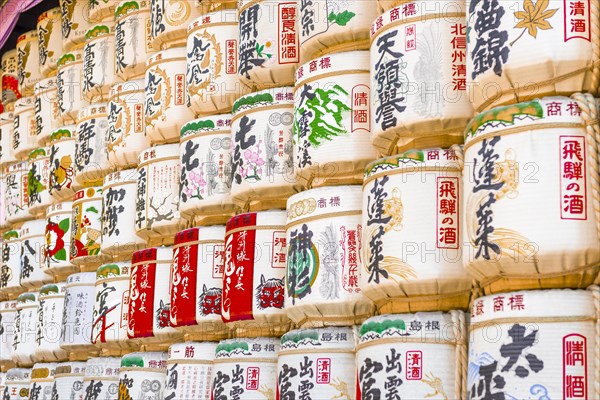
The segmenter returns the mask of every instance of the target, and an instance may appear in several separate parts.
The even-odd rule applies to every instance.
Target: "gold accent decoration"
[[[191,2],[184,0],[169,0],[169,12],[165,12],[165,17],[168,23],[172,26],[177,26],[186,21],[189,17],[191,13]]]
[[[341,380],[341,379],[337,378],[336,379],[329,383],[329,385],[336,389],[339,393],[336,395],[331,398],[333,399],[343,399],[350,400],[351,398],[350,396],[347,382]]]
[[[317,203],[314,198],[308,198],[292,204],[288,209],[288,219],[294,219],[306,215],[312,214],[316,209]]]
[[[423,379],[422,377],[422,382],[426,384],[431,387],[435,391],[432,393],[426,394],[424,398],[429,398],[437,396],[442,396],[444,400],[449,400],[449,399],[445,392],[441,378],[437,377],[431,372],[428,372]]]

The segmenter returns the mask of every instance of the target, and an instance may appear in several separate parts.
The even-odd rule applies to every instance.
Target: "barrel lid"
[[[214,226],[200,227],[192,228],[178,232],[175,236],[175,246],[185,245],[189,243],[193,243],[199,241],[224,241],[226,230],[225,226],[219,225]]]
[[[6,380],[7,384],[14,382],[29,382],[31,378],[31,369],[27,368],[12,368],[7,371],[6,376]]]
[[[51,135],[50,136],[50,141],[52,142],[60,140],[67,138],[74,138],[76,130],[76,126],[74,125],[67,125],[56,129],[56,130],[52,131]]]
[[[54,7],[42,13],[38,18],[38,24],[43,21],[47,19],[56,19],[58,16],[59,20],[62,14],[61,9],[60,7]]]
[[[346,350],[353,353],[355,350],[356,342],[355,329],[347,327],[329,327],[327,328],[293,330],[281,336],[280,355],[288,351],[303,350],[316,350],[324,352],[332,350]]]
[[[245,339],[229,339],[220,342],[215,351],[215,360],[222,360],[246,358],[250,360],[253,358],[272,358],[274,362],[276,362],[279,349],[279,341],[275,338],[249,338]]]
[[[236,101],[234,103],[232,110],[233,119],[243,112],[255,110],[259,110],[262,108],[277,105],[288,104],[293,108],[294,96],[294,92],[292,87],[281,87],[279,88],[275,88],[267,89],[246,95],[241,97]]]
[[[437,312],[423,312],[412,314],[382,315],[373,317],[365,321],[359,329],[359,344],[384,340],[394,339],[399,342],[411,340],[436,341],[455,341],[456,337],[454,327],[454,323],[451,315],[447,313]]]
[[[36,363],[33,367],[31,373],[31,381],[33,382],[41,380],[53,379],[55,372],[57,363]]]
[[[30,30],[20,35],[17,39],[17,48],[22,44],[21,42],[25,40],[31,40],[35,39],[37,42],[38,38],[38,34],[37,30]]]
[[[86,362],[64,362],[62,363],[57,363],[55,371],[55,375],[63,374],[68,375],[68,374],[79,375],[85,374]]]
[[[214,361],[217,343],[205,342],[200,343],[198,342],[188,342],[184,343],[179,343],[171,345],[169,349],[168,358],[169,361],[194,360],[199,361],[212,362]]]
[[[131,265],[129,262],[117,262],[113,263],[105,264],[98,268],[96,274],[96,278],[97,282],[100,281],[111,278],[128,278],[130,273]]]
[[[165,352],[133,352],[135,353],[130,353],[122,357],[120,367],[121,369],[126,368],[130,369],[139,368],[147,368],[161,370],[166,370],[167,366],[166,367],[167,353]]]
[[[39,299],[42,300],[50,296],[64,296],[66,288],[66,283],[61,282],[59,283],[53,283],[47,284],[41,287],[39,293]]]
[[[100,379],[108,377],[118,377],[120,364],[120,358],[114,357],[100,357],[96,358],[91,358],[87,361],[85,369],[85,378],[96,378]]]
[[[72,285],[76,285],[85,284],[93,286],[95,285],[96,273],[92,272],[80,272],[82,273],[77,273],[67,276],[66,287],[68,288]]]
[[[463,156],[461,147],[457,146],[449,149],[433,148],[422,150],[410,150],[401,154],[387,157],[376,160],[367,165],[365,173],[365,180],[375,176],[383,176],[392,171],[417,172],[424,168],[434,168],[440,172],[452,170],[457,171],[462,170],[462,166],[460,162]]]
[[[331,54],[309,61],[299,67],[296,71],[296,88],[303,85],[306,80],[318,79],[320,76],[333,74],[351,70],[360,73],[362,72],[368,74],[370,70],[370,51],[349,51]],[[334,74],[331,79],[336,79]]]
[[[300,221],[306,218],[311,218],[328,215],[334,215],[338,213],[341,215],[360,215],[362,211],[362,199],[363,195],[361,186],[337,186],[335,187],[324,187],[305,191],[291,196],[287,201],[287,223],[292,224]]]
[[[222,114],[220,115],[215,115],[196,119],[185,124],[181,129],[181,138],[193,137],[198,134],[204,134],[214,132],[222,132],[229,135],[231,124],[231,114]]]
[[[278,226],[285,227],[286,223],[286,211],[282,210],[269,210],[271,211],[266,211],[246,213],[238,214],[227,221],[226,228],[227,234],[234,229],[251,230],[258,226]]]
[[[38,292],[26,292],[18,296],[17,301],[17,309],[27,306],[29,306],[34,305],[38,303]]]

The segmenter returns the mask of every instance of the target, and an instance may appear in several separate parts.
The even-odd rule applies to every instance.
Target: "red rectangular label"
[[[459,196],[460,190],[458,177],[437,177],[437,224],[436,228],[437,248],[444,249],[459,249]]]
[[[254,391],[259,389],[260,373],[260,368],[258,367],[248,367],[246,371],[246,390],[252,390]]]
[[[294,1],[293,3],[283,3],[279,4],[279,16],[278,20],[279,28],[279,36],[278,40],[279,46],[279,64],[287,64],[299,62],[299,40],[296,27],[297,11],[297,5]]]
[[[331,379],[331,358],[318,358],[316,364],[317,373],[316,376],[316,384],[329,384]]]
[[[587,41],[591,41],[591,0],[563,0],[564,4],[563,8],[564,12],[564,41],[566,42],[572,39],[582,39]]]
[[[197,273],[199,244],[184,245],[174,249],[174,255],[171,270],[171,300],[170,317],[171,323],[175,326],[185,326],[196,325]]]
[[[178,74],[176,75],[175,76],[175,105],[184,105],[185,103],[185,96],[186,88],[185,75],[183,74]]]
[[[226,74],[237,74],[238,60],[237,62],[238,56],[238,47],[237,40],[231,39],[226,41]]]
[[[144,127],[143,126],[143,117],[144,119],[143,105],[141,104],[135,104],[134,109],[134,132],[137,133],[143,132]]]
[[[423,359],[422,358],[423,356],[421,351],[406,351],[406,380],[422,380]]]
[[[563,400],[580,399],[588,400],[587,356],[587,338],[579,334],[570,334],[563,338]]]
[[[156,264],[139,261],[140,264],[133,266],[131,270],[129,303],[128,336],[130,339],[134,338],[153,337],[154,292],[155,286]],[[153,252],[143,251],[134,253],[134,261],[137,255],[140,260],[145,258],[144,253],[150,254]],[[156,249],[152,249],[154,253],[156,255]]]
[[[560,146],[559,150],[560,168],[560,183],[561,219],[568,220],[587,220],[586,155],[586,139],[582,136],[560,136]]]

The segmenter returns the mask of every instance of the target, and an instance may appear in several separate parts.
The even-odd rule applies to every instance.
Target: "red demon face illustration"
[[[221,313],[221,305],[222,289],[218,288],[213,288],[207,289],[206,285],[203,285],[203,293],[199,297],[199,301],[198,303],[201,315],[205,316],[213,314],[220,315]]]
[[[261,275],[261,283],[256,289],[256,298],[259,309],[264,309],[272,307],[280,309],[283,308],[284,302],[284,283],[283,279],[279,279],[273,278],[266,281],[264,275]]]
[[[166,303],[166,305],[161,299],[159,308],[156,312],[157,322],[158,328],[162,329],[170,326],[170,303]]]

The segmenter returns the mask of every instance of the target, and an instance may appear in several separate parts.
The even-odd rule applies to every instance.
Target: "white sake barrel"
[[[85,358],[84,354],[93,353],[93,348],[91,344],[91,339],[95,298],[95,283],[96,273],[90,272],[71,274],[66,281],[63,319],[62,323],[63,327],[60,342],[60,346],[69,353],[74,352],[79,356],[78,359]]]
[[[115,70],[118,77],[124,81],[127,81],[138,78],[143,78],[146,68],[146,60],[154,51],[152,46],[151,25],[151,18],[149,1],[145,0],[124,0],[119,3],[114,13],[115,21]]]
[[[271,87],[294,85],[294,73],[300,59],[300,51],[298,27],[299,18],[297,2],[289,2],[285,0],[239,0],[238,12],[240,39],[239,49],[239,64],[238,73],[242,82],[256,90]]]
[[[52,275],[49,275],[47,265],[45,253],[46,231],[46,219],[37,219],[23,223],[20,230],[20,241],[21,247],[20,262],[21,266],[20,283],[23,288],[35,289],[45,284],[53,281]]]
[[[223,279],[223,273],[225,262],[225,250],[224,246],[225,226],[210,226],[185,230],[178,233],[175,237],[173,260],[171,267],[171,298],[170,321],[172,326],[187,334],[186,338],[196,340],[218,340],[226,338],[228,333],[226,328],[221,319],[221,310]]]
[[[13,224],[33,218],[33,215],[29,214],[29,199],[27,195],[27,176],[29,173],[29,162],[25,161],[7,165],[4,170],[4,178],[6,185],[6,205],[6,219],[9,223]]]
[[[48,361],[56,361],[67,360],[68,354],[60,346],[60,341],[62,330],[62,322],[64,307],[65,291],[66,293],[65,282],[48,284],[41,287],[39,293],[38,324],[38,331],[36,337],[37,346],[36,351],[36,357],[41,360]]]
[[[106,174],[113,169],[109,162],[106,149],[107,145],[108,123],[108,108],[106,103],[96,103],[85,107],[80,110],[77,126],[77,140],[74,160],[75,164],[75,180],[82,185],[86,184],[101,185]]]
[[[79,111],[90,103],[82,95],[83,81],[83,50],[74,50],[70,53],[62,55],[57,64],[58,68],[57,78],[58,94],[59,120],[66,124],[73,124],[77,122]],[[81,2],[83,0],[61,0],[64,1],[77,1]]]
[[[180,204],[180,210],[183,217],[199,225],[224,224],[234,213],[234,206],[230,195],[231,187],[231,115],[226,114],[203,118],[189,122],[181,129],[180,150],[181,173]]]
[[[187,40],[187,104],[196,115],[211,115],[230,112],[234,102],[248,89],[240,83],[238,75],[239,47],[238,49],[239,30],[236,10],[224,10],[202,15],[188,27]]]
[[[166,2],[162,0],[150,0],[151,8],[151,32],[153,40],[153,48],[156,50],[166,49],[174,47],[185,47],[187,29],[188,25],[201,15],[201,7],[198,6],[199,1],[173,0]]]
[[[18,161],[14,155],[14,153],[12,145],[14,125],[14,114],[11,112],[5,112],[0,114],[0,164],[4,165],[10,163]]]
[[[29,155],[29,166],[27,178],[27,194],[29,202],[29,213],[35,216],[43,216],[50,205],[52,205],[52,199],[49,192],[50,180],[50,147],[43,147],[32,151]]]
[[[63,50],[66,52],[70,52],[75,49],[81,49],[85,44],[85,35],[91,26],[88,14],[89,6],[89,0],[60,0],[60,6],[62,14],[62,34]]]
[[[51,399],[64,399],[75,400],[83,396],[83,377],[85,372],[86,362],[66,362],[64,363],[58,363],[56,366],[54,378],[54,382]]]
[[[57,65],[58,58],[63,54],[62,29],[62,13],[60,7],[55,7],[41,14],[38,18],[37,27],[39,50],[39,67],[41,75],[45,78],[56,75]]]
[[[83,392],[79,399],[118,399],[120,358],[112,357],[103,357],[101,358],[91,358],[87,361],[83,381]]]
[[[474,113],[467,88],[466,55],[465,37],[467,28],[464,3],[447,0],[440,0],[434,4],[426,0],[418,0],[390,10],[375,20],[371,28],[371,121],[373,145],[385,156],[397,154],[406,150],[439,147],[445,148],[463,142],[463,129]]]
[[[552,97],[494,109],[479,115],[469,125],[466,130],[465,159],[468,163],[464,175],[474,177],[464,181],[464,198],[462,211],[465,223],[464,234],[463,263],[487,293],[521,289],[560,288],[584,288],[593,283],[598,271],[600,259],[600,209],[595,201],[600,191],[600,185],[595,158],[596,140],[591,129],[585,129],[597,118],[595,104],[591,96],[576,96],[583,99],[579,102],[564,97]],[[531,169],[531,160],[535,160],[535,170]]]
[[[179,341],[182,335],[170,325],[170,305],[171,297],[170,268],[173,258],[173,247],[164,247],[152,248],[139,251],[133,254],[129,292],[128,325],[128,338],[143,344],[149,344],[166,349],[170,343]]]
[[[374,1],[367,2],[360,0],[312,0],[298,3],[298,23],[300,46],[301,62],[307,62],[312,59],[339,52],[358,50],[368,50],[370,43],[370,25],[379,15],[377,6]]]
[[[369,52],[365,51],[339,53],[313,60],[300,67],[296,73],[295,100],[294,145],[295,161],[298,176],[313,187],[346,184],[362,184],[365,165],[377,158],[377,150],[371,145],[370,112]]]
[[[7,50],[2,56],[1,61],[1,83],[2,97],[1,95],[2,102],[5,106],[12,103],[22,96],[19,90],[18,77],[18,53],[16,49]]]
[[[203,342],[204,343],[190,342],[186,342],[172,345],[169,349],[167,365],[167,374],[165,392],[165,399],[209,399],[211,395],[213,372],[213,365],[217,343]]]
[[[4,206],[6,203],[6,182],[3,169],[0,166],[0,200]],[[5,207],[0,207],[0,230],[4,231],[4,230],[12,228],[11,227],[7,220],[7,212]]]
[[[5,370],[15,366],[15,363],[12,357],[13,353],[13,347],[14,337],[16,330],[15,322],[16,314],[16,308],[17,302],[13,300],[9,301],[4,301],[0,302],[0,369]]]
[[[13,344],[13,359],[18,365],[27,366],[32,366],[37,360],[36,355],[37,344],[36,339],[39,326],[38,311],[39,305],[38,296],[38,292],[27,292],[18,296],[16,309],[17,313],[15,319],[15,334]]]
[[[153,144],[178,142],[182,125],[195,118],[195,114],[186,106],[186,47],[179,47],[156,53],[147,59],[145,78],[145,112],[146,134]],[[180,4],[191,6],[191,2],[181,1]]]
[[[3,233],[2,252],[2,257],[0,269],[0,293],[7,294],[17,294],[22,292],[23,290],[20,285],[21,265],[20,255],[21,249],[20,230],[14,229]]]
[[[95,271],[99,265],[103,263],[108,257],[101,252],[102,239],[103,191],[101,187],[89,187],[79,191],[74,195],[72,208],[71,237],[71,250],[70,259],[72,263],[79,266],[87,271],[91,270]]]
[[[133,352],[122,357],[119,372],[119,398],[124,399],[138,399],[159,400],[164,399],[164,395],[167,366],[167,352]]]
[[[213,374],[212,398],[217,399],[229,398],[227,394],[234,393],[241,400],[266,400],[273,399],[277,390],[277,356],[279,348],[279,340],[274,338],[258,338],[254,339],[234,339],[221,341],[216,349]]]
[[[559,399],[598,398],[600,379],[598,374],[599,362],[597,355],[600,338],[598,323],[600,312],[598,300],[600,296],[599,288],[595,286],[588,291],[578,290],[521,291],[479,298],[472,304],[469,342],[467,398],[475,398],[482,393],[488,393],[498,398],[512,396],[518,399],[531,397]]]
[[[14,156],[19,160],[26,160],[29,153],[37,147],[35,111],[34,102],[34,96],[20,98],[15,102],[14,117],[14,125],[11,145]]]
[[[84,49],[82,84],[82,94],[85,99],[90,102],[102,102],[107,100],[110,89],[114,83],[119,80],[115,72],[115,49],[114,20],[107,20],[90,28],[86,34],[86,43]]]
[[[356,337],[354,328],[341,327],[290,331],[282,336],[280,348],[278,355],[278,392],[281,399],[292,398],[330,399],[343,398],[350,400],[361,400],[357,395],[357,380],[355,356]]]
[[[368,320],[360,327],[360,331],[356,357],[359,387],[362,398],[443,399],[467,399],[463,381],[467,373],[467,355],[465,314],[459,310],[447,314],[439,312],[375,316]]]
[[[54,204],[47,209],[46,242],[46,247],[45,252],[48,264],[48,272],[56,276],[65,276],[79,271],[78,267],[71,263],[70,259],[71,249],[71,232],[72,210],[72,201]]]
[[[116,263],[106,264],[98,268],[96,276],[95,307],[94,305],[93,322],[92,343],[101,349],[105,348],[114,349],[128,349],[133,347],[133,343],[127,340],[127,329],[129,294],[129,282],[131,265],[130,262],[118,262]]]
[[[288,316],[300,327],[342,326],[360,323],[373,314],[374,307],[370,300],[361,293],[360,283],[364,260],[360,251],[368,243],[363,243],[362,208],[362,191],[360,186],[342,186],[340,187],[324,187],[303,192],[289,198],[287,210],[287,261],[286,280],[287,284],[285,308]]]
[[[30,395],[29,399],[50,399],[52,394],[52,389],[54,381],[54,376],[56,367],[56,363],[36,363],[33,367],[31,372]]]
[[[64,200],[71,200],[75,192],[75,188],[79,185],[74,180],[74,162],[76,147],[76,125],[67,125],[54,130],[51,135],[50,162],[49,185],[49,194],[54,203]]]
[[[22,96],[32,96],[34,93],[34,86],[42,77],[40,69],[40,58],[38,36],[37,30],[32,30],[22,34],[18,37],[16,45],[18,61],[18,76],[19,90]]]
[[[6,385],[3,399],[8,400],[29,400],[29,389],[31,374],[31,368],[14,368],[8,370],[6,374]]]
[[[227,221],[225,240],[225,262],[222,298],[222,319],[239,337],[258,336],[279,336],[289,330],[291,324],[284,310],[285,273],[288,250],[285,232],[285,211],[276,210],[254,213],[240,214]]]
[[[35,86],[34,108],[35,114],[35,133],[38,146],[46,146],[50,142],[52,132],[56,129],[60,127],[59,120],[60,116],[59,111],[57,77],[52,77],[39,81]]]
[[[6,386],[6,373],[4,372],[0,372],[0,395],[1,393],[4,397],[4,393]]]
[[[287,198],[301,189],[294,170],[294,163],[292,138],[293,124],[293,104],[294,96],[292,87],[269,89],[242,97],[233,105],[233,116],[231,122],[232,158],[232,174],[233,178],[231,194],[235,203],[251,211],[258,211],[276,208],[284,208]]]
[[[364,266],[360,285],[363,293],[375,303],[381,313],[392,313],[464,309],[468,307],[471,295],[472,279],[463,268],[461,222],[463,151],[458,145],[448,149],[411,150],[400,155],[383,158],[368,165],[363,187],[362,218],[364,242],[362,256]]]
[[[180,216],[179,209],[180,168],[179,159],[179,144],[174,144],[152,147],[141,153],[139,157],[135,228],[138,235],[146,240],[153,238],[162,238],[168,242],[172,243],[172,238],[176,233],[184,228],[185,220]]]
[[[119,4],[119,0],[89,0],[89,20],[97,22],[104,21],[109,20],[109,21],[113,20],[115,13],[116,6]]]
[[[108,106],[108,130],[106,142],[109,163],[119,168],[137,167],[139,154],[150,146],[150,141],[145,132],[145,119],[144,106],[145,102],[144,79],[116,84],[111,90]]]
[[[105,177],[102,192],[103,200],[102,223],[102,241],[101,250],[103,254],[110,255],[119,259],[130,259],[133,252],[146,247],[145,241],[137,235],[135,229],[137,185],[137,170],[134,169],[115,172],[110,174]]]

